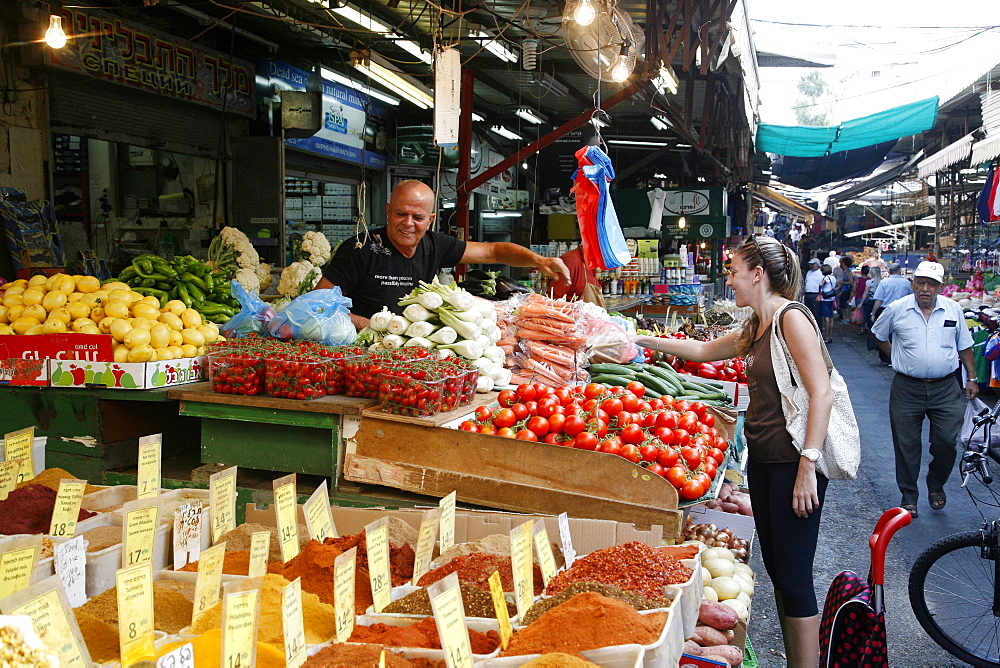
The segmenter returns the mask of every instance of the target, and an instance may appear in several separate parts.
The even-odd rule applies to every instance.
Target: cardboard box
[[[109,362],[113,360],[112,336],[108,335],[75,334],[49,334],[25,336],[8,336],[0,337],[0,383],[15,385],[49,386],[49,359],[70,360],[79,360],[93,362]]]
[[[54,387],[84,387],[97,386],[109,389],[151,389],[201,381],[207,377],[207,358],[203,356],[176,360],[142,363],[128,363],[49,360],[50,384]]]

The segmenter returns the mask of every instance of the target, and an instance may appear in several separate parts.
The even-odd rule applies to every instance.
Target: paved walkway
[[[862,464],[856,482],[832,481],[828,489],[815,567],[817,595],[821,611],[830,582],[841,570],[853,570],[862,575],[867,574],[870,562],[867,540],[882,512],[899,504],[900,495],[894,479],[894,460],[887,405],[893,370],[878,363],[877,353],[866,351],[864,337],[856,337],[854,327],[835,325],[833,341],[829,348],[836,366],[847,382],[860,429],[863,452]],[[919,553],[938,538],[960,531],[977,530],[981,525],[981,519],[955,473],[946,487],[949,505],[942,511],[932,511],[927,503],[925,481],[927,456],[925,424],[924,454],[920,485],[919,517],[897,534],[890,546],[886,562],[886,610],[891,666],[941,666],[964,665],[945,652],[924,633],[911,611],[907,590],[909,569]],[[784,666],[785,662],[771,587],[757,555],[750,564],[760,575],[753,606],[749,632],[761,666]]]

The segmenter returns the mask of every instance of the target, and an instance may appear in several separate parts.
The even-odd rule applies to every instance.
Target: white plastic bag
[[[978,445],[983,445],[985,438],[985,426],[975,427],[973,421],[977,416],[984,411],[989,411],[990,407],[977,397],[969,401],[966,408],[964,421],[960,437],[960,443],[963,447],[967,444]],[[1000,447],[1000,425],[994,425],[991,430],[990,438],[991,442],[990,447]]]

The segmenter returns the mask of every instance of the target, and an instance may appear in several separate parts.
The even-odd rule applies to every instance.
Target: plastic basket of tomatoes
[[[219,393],[255,396],[263,393],[265,373],[264,364],[259,355],[247,349],[224,348],[209,352],[209,378],[213,391]]]
[[[381,375],[378,397],[381,410],[394,414],[415,417],[429,416],[441,411],[442,405],[442,391],[444,380],[441,373],[429,367],[418,365],[399,364],[392,368],[385,369]]]
[[[294,353],[273,356],[264,360],[265,372],[265,388],[268,396],[302,400],[311,400],[320,398],[327,395],[327,371],[329,366],[325,359],[315,357],[311,358]]]
[[[383,354],[368,352],[361,356],[346,360],[343,365],[345,394],[351,397],[378,399],[379,395],[379,388],[382,374],[396,363],[387,356]]]

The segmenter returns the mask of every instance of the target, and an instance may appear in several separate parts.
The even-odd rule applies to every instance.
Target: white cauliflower
[[[260,290],[260,283],[256,272],[254,268],[240,268],[236,273],[234,278],[249,292],[258,293]]]
[[[304,260],[291,263],[282,271],[277,289],[280,294],[294,298],[314,288],[321,278],[321,270],[308,261]]]
[[[230,275],[235,274],[237,269],[242,268],[256,270],[260,261],[259,256],[247,237],[241,230],[231,227],[224,227],[209,247],[208,258],[214,268]]]
[[[264,292],[270,285],[272,281],[272,265],[266,263],[262,263],[257,266],[256,272],[260,285],[260,292]]]
[[[332,254],[332,249],[328,239],[322,233],[311,231],[304,234],[301,242],[300,249],[301,259],[307,260],[316,267],[323,267],[331,260]]]

